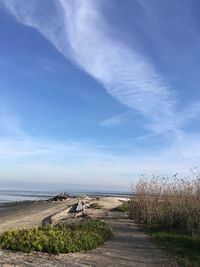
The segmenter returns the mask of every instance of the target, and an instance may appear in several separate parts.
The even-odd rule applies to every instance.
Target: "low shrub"
[[[112,237],[112,231],[109,225],[104,222],[98,220],[88,219],[83,219],[80,223],[71,225],[63,224],[55,226],[48,225],[40,228],[26,229],[4,232],[0,237],[0,248],[26,252],[35,251],[53,253],[65,253],[76,252],[84,250],[88,250],[96,247],[102,244],[106,241]]]
[[[122,204],[115,208],[115,211],[124,212],[128,212],[129,210],[130,202],[128,201],[124,201]]]

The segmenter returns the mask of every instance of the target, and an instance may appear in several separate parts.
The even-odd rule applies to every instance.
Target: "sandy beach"
[[[148,236],[139,230],[139,229],[133,222],[129,220],[127,214],[114,211],[113,209],[120,205],[125,199],[114,197],[107,197],[91,198],[87,197],[84,201],[88,204],[88,208],[83,212],[92,217],[102,219],[111,225],[114,231],[114,237],[102,246],[87,252],[65,254],[53,255],[46,253],[26,253],[0,250],[0,266],[87,266],[136,266],[147,266],[151,267],[156,266],[178,266],[170,261],[165,251],[155,245]],[[69,213],[70,209],[82,198],[77,197],[61,201],[52,202],[44,201],[13,203],[1,206],[0,211],[0,232],[16,229],[37,227],[47,223],[51,223],[55,224],[59,222],[65,222],[69,220],[74,220],[76,216],[72,213]]]
[[[83,198],[78,197],[73,197],[66,200],[60,201],[34,201],[16,202],[5,204],[0,205],[0,232],[16,229],[37,227],[42,226],[43,222],[49,218],[57,216],[58,218],[62,214],[61,216],[66,217],[68,213],[68,209],[77,203]],[[95,198],[91,198],[87,197],[85,201],[91,204],[97,203],[102,209],[108,210],[116,207],[121,204],[121,200],[124,198],[110,197],[100,198],[97,202]],[[100,211],[99,210],[94,213],[96,217]]]

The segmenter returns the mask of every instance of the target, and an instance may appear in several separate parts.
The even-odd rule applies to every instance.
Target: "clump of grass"
[[[110,238],[112,237],[112,231],[109,225],[104,222],[98,220],[88,219],[84,219],[78,224],[73,224],[69,225],[63,224],[55,226],[51,226],[51,225],[39,228],[29,229],[25,229],[14,231],[10,231],[3,233],[0,237],[0,248],[26,252],[35,251],[53,253],[65,253],[76,252],[84,250],[88,250],[96,247],[102,244]]]
[[[162,229],[170,230],[177,229],[181,230],[189,234],[195,234],[200,233],[200,179],[198,178],[191,180],[178,179],[177,177],[172,181],[165,177],[153,177],[151,180],[141,179],[137,185],[136,190],[136,195],[131,198],[130,207],[130,212],[131,216],[135,221],[140,223],[158,225]]]
[[[165,246],[172,253],[182,258],[185,266],[200,266],[200,178],[198,177],[191,179],[179,179],[176,175],[173,179],[169,179],[166,177],[154,177],[150,179],[141,179],[136,186],[136,192],[132,197],[130,201],[130,216],[135,222],[143,224],[148,228],[149,233]]]
[[[200,265],[200,236],[198,235],[190,236],[192,235],[187,235],[176,230],[177,231],[171,231],[161,230],[156,226],[148,226],[146,229],[149,234],[159,243],[167,248],[170,253],[181,258],[181,266],[194,267],[199,267]]]
[[[128,212],[129,210],[130,202],[128,201],[124,201],[123,203],[114,209],[115,211],[124,212]]]

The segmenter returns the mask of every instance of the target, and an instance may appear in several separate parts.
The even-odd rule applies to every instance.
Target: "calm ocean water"
[[[62,193],[66,191],[54,190],[45,191],[19,190],[11,190],[3,189],[5,190],[0,190],[0,203],[10,202],[15,201],[37,200],[45,200],[60,193]],[[126,197],[130,194],[128,192],[118,191],[101,191],[99,192],[95,190],[72,190],[72,189],[65,192],[69,193],[72,196],[84,195],[86,194],[92,196],[115,196]]]

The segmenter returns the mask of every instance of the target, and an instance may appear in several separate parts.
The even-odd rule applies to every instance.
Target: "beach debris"
[[[82,211],[84,211],[86,207],[86,204],[84,200],[80,200],[77,205],[76,210],[77,212]]]
[[[53,197],[49,199],[47,200],[49,201],[62,201],[68,199],[69,195],[69,193],[65,192],[64,193],[60,193],[60,194]]]

